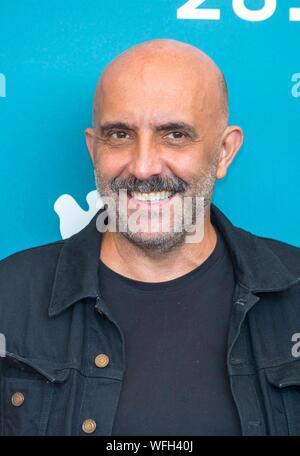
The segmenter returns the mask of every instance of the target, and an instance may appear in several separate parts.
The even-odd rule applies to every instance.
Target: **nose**
[[[155,145],[151,139],[150,135],[144,134],[146,135],[140,136],[132,152],[128,166],[128,170],[130,174],[135,176],[137,179],[144,180],[148,179],[153,176],[161,174],[163,167],[161,158],[158,149]]]

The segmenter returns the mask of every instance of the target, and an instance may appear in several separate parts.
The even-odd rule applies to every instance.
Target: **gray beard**
[[[118,209],[118,195],[110,189],[110,183],[106,181],[96,168],[94,171],[97,190],[100,196],[113,198],[116,204],[116,222],[119,227],[119,222],[128,227],[127,232],[118,232],[126,239],[149,254],[154,255],[167,253],[182,246],[186,240],[188,233],[188,228],[182,224],[182,220],[176,220],[181,223],[182,229],[180,232],[175,231],[167,232],[155,233],[150,236],[146,236],[142,233],[130,231],[126,220],[124,220]],[[204,198],[204,218],[208,210],[212,198],[215,181],[218,159],[217,153],[208,170],[202,172],[200,178],[189,185],[188,191],[181,196],[197,196]],[[199,210],[197,214],[195,199],[193,197],[191,226],[196,222]],[[108,220],[110,213],[110,209],[108,206],[107,210]]]

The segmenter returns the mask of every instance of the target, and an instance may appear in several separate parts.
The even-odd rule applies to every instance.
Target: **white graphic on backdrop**
[[[96,213],[103,205],[102,201],[96,189],[90,192],[86,196],[86,200],[90,209],[86,210],[82,209],[75,199],[70,194],[64,194],[59,197],[54,204],[54,209],[59,218],[60,224],[60,232],[63,239],[65,239],[82,230],[90,221]]]

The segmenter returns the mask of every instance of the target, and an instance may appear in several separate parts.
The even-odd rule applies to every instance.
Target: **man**
[[[1,384],[0,433],[6,435],[300,435],[300,351],[297,344],[300,337],[300,250],[282,242],[257,236],[234,226],[211,201],[215,180],[223,178],[242,143],[243,133],[239,126],[229,126],[226,83],[220,70],[207,55],[190,45],[173,40],[159,39],[142,43],[121,54],[104,69],[95,93],[92,129],[86,129],[87,146],[94,165],[97,188],[106,204],[82,231],[66,240],[27,250],[9,257],[0,263],[0,332],[6,336],[7,352],[1,360]],[[184,214],[179,207],[191,200],[192,217],[184,224]],[[168,230],[163,217],[166,213],[170,215]],[[191,236],[200,227],[200,237]]]

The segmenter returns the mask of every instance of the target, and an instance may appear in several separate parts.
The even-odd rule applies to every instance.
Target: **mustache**
[[[117,192],[122,189],[126,190],[129,192],[141,192],[143,193],[168,191],[174,193],[180,193],[185,192],[188,187],[188,185],[185,181],[178,177],[170,178],[157,175],[150,178],[146,180],[140,180],[133,176],[131,176],[127,179],[125,179],[118,177],[112,180],[110,186],[112,191]]]

